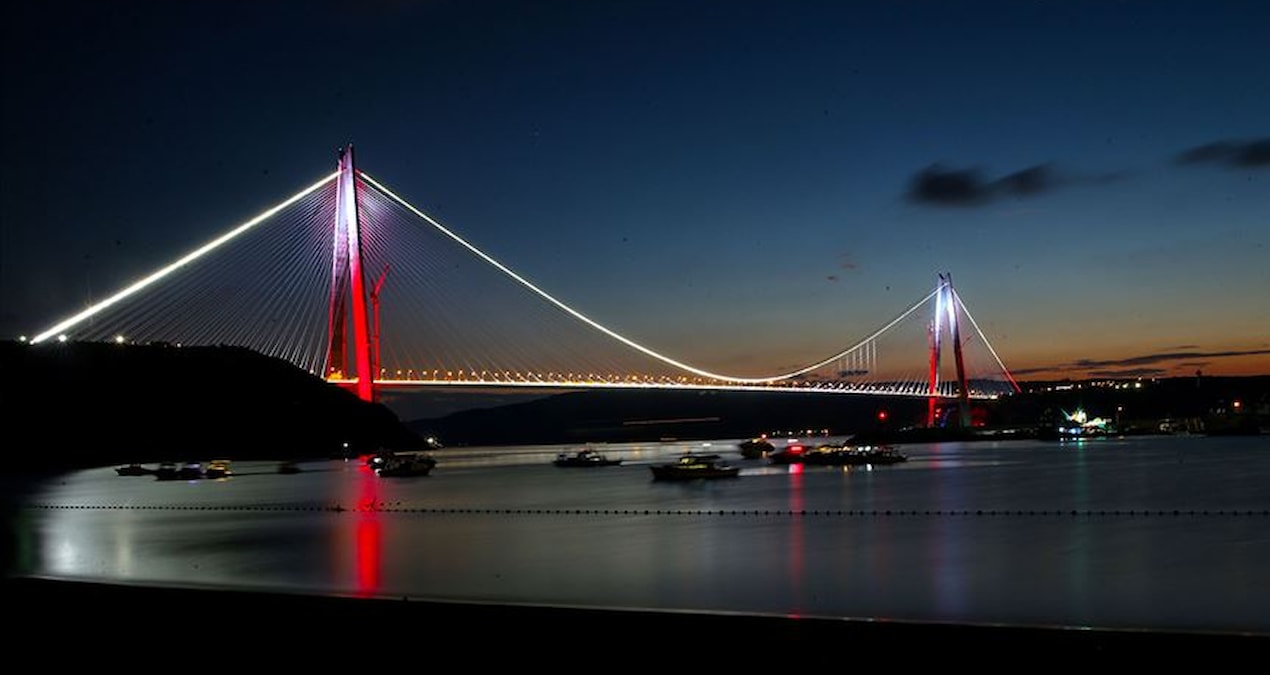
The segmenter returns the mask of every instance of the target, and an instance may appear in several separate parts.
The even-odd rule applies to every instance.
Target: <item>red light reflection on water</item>
[[[806,562],[803,556],[803,511],[805,507],[803,499],[803,465],[798,464],[798,470],[790,470],[790,512],[795,515],[790,528],[790,575],[795,587],[803,587],[803,573]]]
[[[785,464],[785,468],[789,476],[789,496],[790,524],[788,530],[787,548],[789,553],[788,567],[790,588],[795,589],[795,597],[802,596],[805,562],[803,530],[803,517],[804,504],[803,485],[805,466],[801,461],[801,456],[805,451],[805,446],[791,439],[781,452],[797,458]],[[791,618],[800,616],[801,612],[794,610],[786,614]]]
[[[804,477],[802,464],[798,463],[790,466],[789,507],[792,514],[789,532],[789,541],[788,546],[790,557],[789,563],[790,583],[792,588],[802,589],[804,581],[805,562],[803,522],[805,505],[803,490]]]
[[[379,518],[380,493],[379,478],[364,460],[359,460],[358,472],[360,476],[359,491],[356,502],[357,521],[354,534],[355,548],[355,573],[357,594],[362,597],[370,597],[378,594],[380,589],[380,575],[382,560],[382,524]]]

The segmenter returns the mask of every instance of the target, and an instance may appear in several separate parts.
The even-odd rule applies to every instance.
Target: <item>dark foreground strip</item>
[[[1108,517],[1270,517],[1270,509],[1202,509],[1060,510],[1033,509],[919,510],[749,510],[589,509],[453,508],[415,508],[390,504],[374,504],[352,508],[339,505],[60,505],[35,504],[23,508],[42,510],[160,510],[183,511],[324,512],[372,512],[446,515],[457,514],[480,515],[635,516],[848,517]]]
[[[943,659],[958,654],[973,658],[977,668],[996,663],[1017,665],[1019,649],[1036,649],[1049,664],[1071,659],[1076,666],[1092,656],[1124,655],[1141,664],[1168,654],[1194,654],[1207,659],[1266,654],[1270,635],[913,622],[507,604],[450,602],[407,598],[376,598],[94,583],[34,578],[10,578],[0,588],[10,622],[4,635],[11,645],[24,645],[53,636],[68,640],[68,647],[40,657],[64,665],[80,659],[89,665],[124,658],[132,669],[156,663],[184,663],[222,656],[201,651],[211,647],[241,651],[241,645],[260,645],[260,651],[242,659],[276,659],[294,673],[299,665],[363,667],[380,659],[385,646],[408,645],[410,652],[447,653],[486,665],[595,664],[610,659],[654,667],[665,666],[664,644],[690,638],[695,649],[674,651],[674,664],[753,666],[755,658],[810,658],[830,647],[834,656],[850,649],[852,664],[903,663],[915,648]],[[600,640],[608,653],[578,653],[573,645],[561,646],[563,640]],[[784,646],[810,651],[771,652]],[[740,647],[757,640],[759,648]]]

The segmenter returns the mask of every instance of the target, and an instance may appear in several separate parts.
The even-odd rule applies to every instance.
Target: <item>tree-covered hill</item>
[[[227,459],[296,459],[333,456],[349,451],[372,451],[382,447],[402,449],[424,448],[424,440],[404,426],[388,407],[364,402],[351,393],[284,362],[242,348],[223,346],[191,347],[68,342],[34,345],[4,341],[0,346],[0,408],[8,438],[2,471],[69,468],[119,463]]]

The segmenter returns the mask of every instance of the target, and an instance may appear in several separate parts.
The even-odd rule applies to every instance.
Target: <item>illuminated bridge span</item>
[[[288,361],[375,401],[379,389],[412,387],[760,389],[926,397],[931,400],[991,398],[1016,391],[1018,387],[952,286],[951,276],[940,274],[935,289],[872,332],[858,336],[840,350],[783,372],[745,375],[691,364],[602,324],[510,269],[354,166],[352,146],[340,150],[337,170],[276,205],[102,300],[36,334],[31,343],[65,340],[241,346]]]

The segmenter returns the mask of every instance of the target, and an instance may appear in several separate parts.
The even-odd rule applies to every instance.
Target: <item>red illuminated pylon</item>
[[[327,378],[356,381],[355,390],[359,398],[372,403],[375,399],[374,380],[360,242],[360,223],[357,204],[356,176],[353,159],[353,148],[351,144],[339,152],[336,205],[328,335]],[[346,305],[349,294],[352,298],[353,342],[355,369],[350,373],[347,355],[348,348]]]

